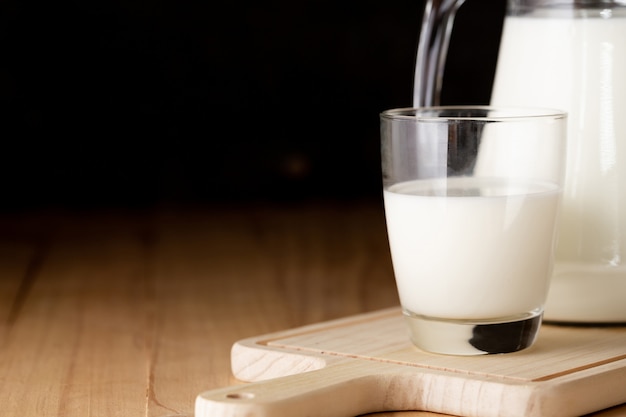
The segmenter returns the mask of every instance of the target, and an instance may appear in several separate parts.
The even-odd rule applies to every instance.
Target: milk
[[[589,278],[609,277],[615,283],[615,274],[623,275],[622,283],[607,289],[608,293],[626,290],[626,152],[626,17],[598,18],[566,18],[506,17],[492,98],[493,105],[521,105],[551,107],[566,110],[569,114],[567,167],[555,268],[555,278],[578,277],[582,274]],[[622,300],[617,316],[626,321],[625,304]],[[582,298],[589,299],[582,292],[574,305],[584,310]],[[601,309],[605,303],[602,297],[596,303],[586,309]],[[565,316],[582,313],[562,312]],[[603,282],[585,285],[603,286]]]
[[[555,218],[559,197],[559,187],[550,183],[506,183],[502,180],[464,177],[445,180],[420,180],[401,183],[384,190],[386,220],[395,276],[402,306],[412,313],[438,318],[457,319],[478,319],[511,317],[536,310],[540,311],[545,300],[552,263]]]

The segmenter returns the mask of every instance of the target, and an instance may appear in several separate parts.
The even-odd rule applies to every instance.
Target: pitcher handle
[[[443,75],[451,31],[456,11],[466,0],[427,0],[425,7],[418,45],[414,87],[414,107],[439,105],[442,85]]]

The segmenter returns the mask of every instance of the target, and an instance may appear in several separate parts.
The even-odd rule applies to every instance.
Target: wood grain
[[[417,349],[410,342],[400,308],[393,308],[313,325],[240,341],[234,346],[232,354],[233,369],[236,376],[242,379],[257,382],[248,386],[206,392],[198,397],[196,412],[197,417],[241,417],[271,415],[275,417],[321,416],[334,417],[347,417],[366,412],[400,410],[426,410],[470,417],[506,416],[510,417],[575,416],[611,407],[626,401],[626,330],[618,328],[586,328],[544,325],[538,340],[531,348],[511,354],[473,357],[431,354]],[[309,411],[317,405],[326,411],[316,414]],[[350,392],[357,385],[360,396]]]
[[[0,415],[26,417],[143,416],[156,417],[193,415],[195,397],[202,391],[238,384],[230,368],[230,348],[237,340],[398,305],[388,252],[381,204],[365,202],[250,206],[164,207],[156,210],[80,212],[0,213]],[[406,413],[406,417],[429,415],[422,413]]]

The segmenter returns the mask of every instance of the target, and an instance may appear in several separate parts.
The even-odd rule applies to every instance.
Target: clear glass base
[[[542,311],[535,311],[514,317],[490,320],[456,320],[440,319],[418,315],[404,309],[413,342],[419,348],[429,352],[454,355],[478,355],[516,352],[528,348],[534,343],[542,320]]]

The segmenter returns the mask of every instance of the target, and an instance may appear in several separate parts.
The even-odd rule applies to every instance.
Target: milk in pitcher
[[[492,97],[492,105],[542,106],[565,110],[569,113],[566,178],[563,195],[556,260],[551,292],[546,307],[545,318],[557,321],[626,321],[626,17],[610,16],[611,9],[598,12],[596,17],[577,18],[506,16]]]

